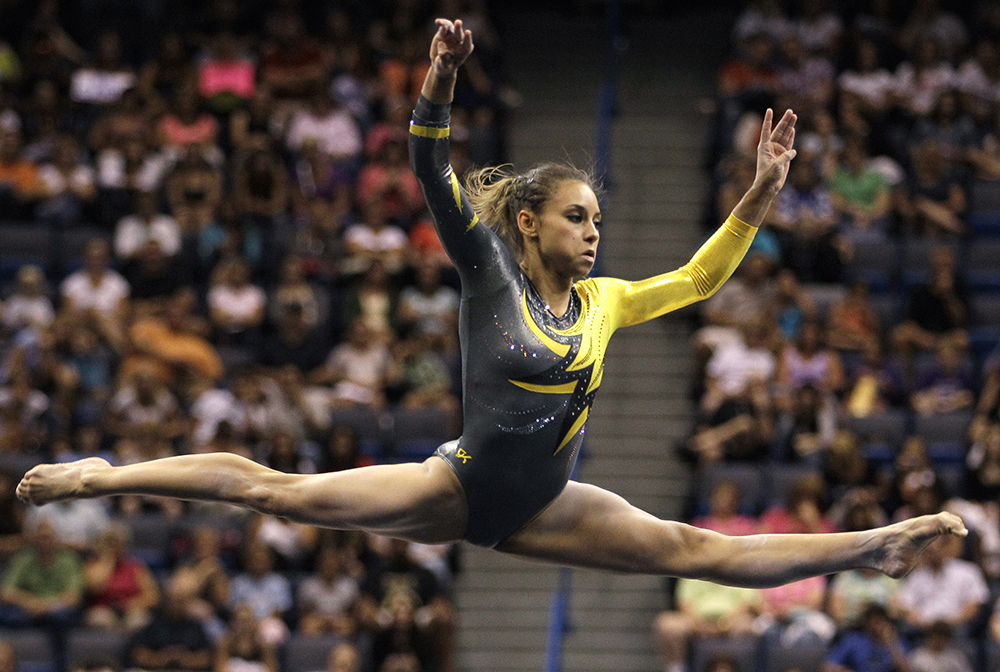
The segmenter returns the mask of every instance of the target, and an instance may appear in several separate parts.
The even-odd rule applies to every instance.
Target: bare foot
[[[110,464],[104,459],[93,457],[67,463],[38,465],[27,472],[17,487],[16,494],[22,500],[31,504],[40,505],[64,499],[90,496],[84,492],[84,476],[98,470],[110,468]]]
[[[907,574],[914,565],[923,549],[934,540],[942,535],[953,534],[959,537],[964,537],[969,533],[960,517],[950,513],[943,512],[938,514],[918,517],[874,530],[871,541],[874,545],[872,567],[894,578],[899,578]]]

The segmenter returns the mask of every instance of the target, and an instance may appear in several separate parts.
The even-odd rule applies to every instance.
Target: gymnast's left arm
[[[769,108],[764,116],[757,153],[757,170],[754,182],[723,225],[698,251],[689,263],[675,271],[641,281],[616,283],[619,295],[617,305],[619,317],[617,326],[626,326],[648,320],[712,295],[732,274],[743,259],[764,216],[786,180],[790,161],[796,155],[793,148],[796,116],[787,110],[772,130],[773,113]]]

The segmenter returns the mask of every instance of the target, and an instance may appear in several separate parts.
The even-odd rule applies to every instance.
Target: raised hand
[[[430,48],[430,55],[436,74],[440,76],[453,76],[472,52],[474,48],[471,31],[464,29],[461,20],[452,21],[439,18],[435,22],[438,27]]]
[[[778,192],[783,185],[787,176],[791,159],[797,154],[793,147],[797,117],[791,110],[787,110],[772,131],[773,112],[770,108],[765,112],[757,154],[757,171],[754,184],[773,194]]]

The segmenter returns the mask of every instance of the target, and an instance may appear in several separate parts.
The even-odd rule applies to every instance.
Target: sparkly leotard
[[[588,413],[602,379],[604,354],[609,338],[617,328],[645,321],[710,295],[731,275],[747,250],[756,229],[731,216],[685,267],[638,283],[608,278],[588,278],[574,283],[569,311],[560,318],[549,312],[514,257],[495,232],[478,220],[448,163],[449,106],[433,104],[421,97],[410,125],[410,162],[434,217],[440,238],[461,275],[460,341],[462,354],[464,435],[436,451],[457,473],[468,500],[469,519],[465,540],[492,548],[516,532],[557,497],[568,482],[584,435]]]

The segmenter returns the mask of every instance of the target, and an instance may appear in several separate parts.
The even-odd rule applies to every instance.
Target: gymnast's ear
[[[516,218],[517,228],[524,237],[530,238],[537,237],[539,224],[538,218],[534,213],[527,209],[521,209],[518,213]]]

